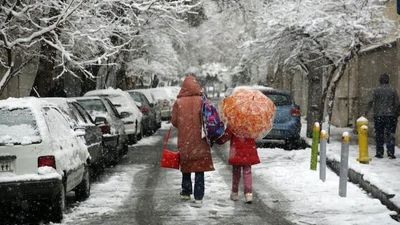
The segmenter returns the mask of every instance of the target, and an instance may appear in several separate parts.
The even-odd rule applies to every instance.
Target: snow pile
[[[288,201],[289,211],[294,213],[288,217],[290,220],[300,224],[387,224],[397,224],[389,215],[389,210],[379,202],[379,200],[366,197],[366,193],[357,186],[348,182],[347,198],[343,198],[338,195],[339,180],[338,176],[328,169],[326,182],[319,181],[319,172],[310,170],[311,151],[309,148],[305,150],[293,151],[288,152],[280,149],[259,149],[260,158],[263,163],[253,167],[253,180],[261,179],[266,183],[270,183],[277,189],[284,193],[285,199],[269,199],[268,190],[257,190],[257,192],[264,200],[271,201]]]
[[[1,176],[0,177],[0,183],[12,182],[27,181],[35,181],[51,179],[57,179],[61,180],[61,178],[62,178],[60,174],[56,172],[52,172],[48,170],[39,170],[38,168],[38,174],[33,174],[17,175],[14,173],[2,172]]]
[[[357,161],[359,154],[358,146],[353,143],[349,148],[349,168],[350,168],[363,175],[363,179],[369,182],[377,187],[386,193],[390,195],[396,195],[390,200],[400,207],[400,180],[394,178],[400,176],[400,161],[397,159],[393,160],[386,158],[380,159],[374,158],[375,152],[375,146],[371,145],[369,147],[369,156],[372,160],[367,164],[362,164]],[[340,158],[341,142],[334,142],[327,145],[327,157],[335,160],[340,162]],[[400,149],[396,147],[397,156],[399,159],[400,155],[398,153]]]
[[[116,167],[118,171],[101,183],[93,183],[91,186],[91,195],[89,199],[81,203],[64,216],[63,224],[79,224],[84,221],[88,220],[92,218],[98,219],[98,216],[109,215],[117,211],[121,207],[132,191],[132,185],[133,179],[137,172],[138,172],[146,168],[142,166],[136,167]],[[134,205],[134,202],[129,203]]]

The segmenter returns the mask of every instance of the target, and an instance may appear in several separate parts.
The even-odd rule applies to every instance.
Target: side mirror
[[[107,122],[105,117],[96,117],[94,123],[95,121],[95,125],[98,125],[103,124]]]
[[[120,115],[121,118],[126,118],[130,116],[132,114],[128,112],[121,112]]]
[[[149,105],[152,109],[154,107],[154,103],[149,103]]]

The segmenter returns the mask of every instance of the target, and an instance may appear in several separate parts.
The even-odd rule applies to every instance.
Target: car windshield
[[[40,133],[37,125],[36,120],[31,110],[27,108],[21,109],[14,109],[0,108],[0,145],[11,144],[26,144],[41,143],[41,138]]]
[[[272,93],[263,93],[272,100],[276,106],[290,105],[291,103],[290,97],[288,95]]]
[[[142,101],[139,94],[134,92],[129,92],[130,96],[132,97],[135,102],[140,102],[138,103],[142,102]]]

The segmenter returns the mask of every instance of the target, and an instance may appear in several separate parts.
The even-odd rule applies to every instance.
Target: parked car
[[[133,99],[132,99],[128,93],[119,89],[108,88],[108,89],[95,90],[87,92],[84,96],[98,96],[107,97],[117,109],[121,115],[124,123],[125,129],[125,133],[128,135],[129,143],[130,144],[136,143],[136,141],[142,138],[144,132],[143,125],[143,120],[142,122],[143,115],[140,111]]]
[[[169,120],[171,117],[172,108],[173,104],[176,99],[176,96],[174,96],[172,91],[168,89],[164,88],[160,87],[162,88],[154,88],[148,89],[154,96],[156,98],[160,105],[161,109],[161,116],[162,120]]]
[[[76,133],[71,127],[67,119],[58,107],[43,100],[31,97],[18,99],[12,98],[0,101],[0,196],[1,206],[8,206],[28,202],[28,207],[43,207],[44,215],[49,216],[45,220],[60,222],[63,217],[63,211],[65,207],[65,197],[67,192],[74,191],[77,199],[86,199],[90,194],[90,184],[88,163],[90,158],[87,148],[78,137],[82,133]]]
[[[108,98],[99,97],[95,96],[89,97],[79,97],[75,98],[78,103],[87,111],[95,122],[95,123],[101,130],[103,136],[104,156],[107,164],[115,164],[119,161],[120,157],[126,153],[128,148],[128,140],[127,136],[125,132],[124,121],[123,123],[122,118],[117,110]]]
[[[276,107],[276,113],[272,130],[263,138],[256,141],[260,145],[270,143],[283,143],[286,149],[292,149],[298,146],[301,142],[300,134],[301,128],[301,115],[300,108],[294,101],[290,93],[286,91],[263,86],[241,86],[234,88],[232,94],[236,90],[242,88],[248,88],[258,90],[271,99],[274,103]]]
[[[149,90],[151,89],[135,89],[135,91],[140,92],[144,94],[148,100],[151,107],[154,111],[155,112],[157,128],[160,128],[161,126],[162,121],[161,116],[161,106],[157,99],[155,98],[153,93]]]
[[[73,99],[61,98],[41,98],[58,106],[61,111],[66,114],[72,127],[76,130],[81,129],[84,133],[84,140],[89,152],[90,156],[90,166],[96,173],[100,171],[104,168],[105,161],[104,157],[102,139],[102,134],[101,129],[97,126],[95,124],[91,117],[77,101]]]
[[[139,108],[143,115],[143,119],[142,119],[144,127],[144,131],[145,131],[147,135],[149,135],[157,130],[157,129],[162,125],[158,123],[157,118],[157,112],[152,108],[150,103],[147,98],[144,94],[138,91],[132,90],[128,90],[130,91],[127,91],[135,102],[137,102]]]

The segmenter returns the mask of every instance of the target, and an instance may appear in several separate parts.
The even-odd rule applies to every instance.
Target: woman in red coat
[[[195,201],[195,205],[200,208],[204,194],[204,172],[214,170],[210,148],[205,138],[201,138],[201,131],[202,127],[201,118],[201,107],[202,103],[201,94],[201,87],[194,77],[189,75],[185,79],[173,107],[171,123],[178,129],[178,149],[180,153],[180,166],[183,177],[182,178],[182,186],[181,197],[185,200],[189,200],[192,193],[192,188],[191,173],[195,173],[194,195]]]
[[[229,158],[228,162],[232,165],[232,191],[230,196],[231,200],[235,201],[239,200],[239,194],[238,196],[240,177],[241,179],[241,173],[243,170],[243,174],[244,194],[246,203],[251,203],[253,198],[252,191],[252,182],[251,165],[260,163],[260,161],[257,150],[255,139],[249,138],[243,138],[235,136],[229,128],[229,125],[223,136],[217,140],[217,144],[222,144],[229,140],[230,140],[230,147]]]

